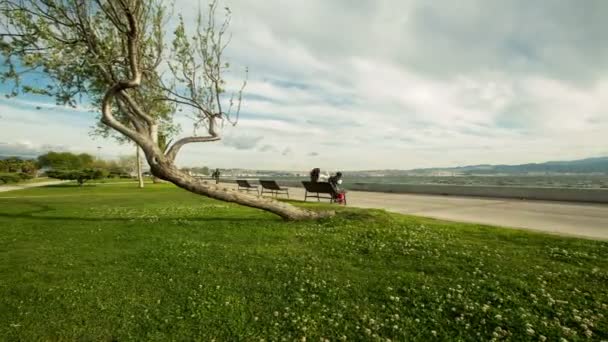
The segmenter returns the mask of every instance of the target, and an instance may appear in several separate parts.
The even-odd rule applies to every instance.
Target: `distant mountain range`
[[[583,174],[597,173],[608,174],[608,157],[598,157],[568,161],[552,161],[541,163],[532,163],[516,165],[490,165],[486,164],[443,168],[432,168],[408,170],[407,173],[419,173],[424,174],[446,172],[465,174],[524,174],[551,173],[562,174],[566,173]]]
[[[33,160],[37,159],[37,155],[25,155],[21,154],[19,155],[0,155],[0,160],[2,160],[10,158],[17,157],[24,160]]]
[[[608,173],[608,157],[600,157],[596,158],[591,158],[569,161],[551,161],[543,163],[534,163],[515,165],[479,165],[450,168],[444,170],[460,171],[464,173],[474,173],[478,174],[491,173],[519,174],[524,173]]]

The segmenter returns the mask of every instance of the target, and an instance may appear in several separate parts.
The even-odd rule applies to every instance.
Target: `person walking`
[[[212,173],[212,178],[216,180],[216,184],[219,184],[220,178],[220,172],[219,168],[215,168],[217,169]]]

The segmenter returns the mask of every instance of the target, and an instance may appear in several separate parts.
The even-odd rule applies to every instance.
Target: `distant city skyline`
[[[484,164],[514,164],[608,156],[608,44],[604,44],[608,23],[604,17],[608,10],[608,2],[602,0],[549,2],[466,0],[448,4],[423,1],[325,1],[317,0],[284,2],[232,0],[220,3],[233,9],[232,42],[227,52],[233,68],[228,78],[236,87],[246,65],[250,71],[240,121],[237,126],[224,128],[225,140],[212,144],[198,144],[187,146],[178,160],[178,165],[298,171],[317,166],[329,170],[406,169]],[[30,96],[0,99],[0,155],[35,155],[50,150],[85,152],[107,158],[133,153],[134,147],[88,136],[97,114],[86,103],[75,109],[55,106],[52,99]],[[175,9],[198,8],[199,1],[177,0]],[[191,124],[184,115],[177,118],[184,132],[191,132]],[[194,10],[183,14],[187,23],[194,23]],[[0,94],[7,94],[12,86],[3,83]]]

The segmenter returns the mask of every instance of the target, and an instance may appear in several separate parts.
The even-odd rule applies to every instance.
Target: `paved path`
[[[525,201],[513,199],[495,199],[439,196],[431,195],[418,195],[352,192],[349,198],[351,205],[362,207],[381,208],[400,213],[455,221],[477,223],[536,230],[565,235],[575,235],[608,240],[608,205],[539,201]]]
[[[69,182],[70,181],[53,180],[55,181],[40,182],[34,183],[30,183],[11,185],[4,185],[0,186],[0,192],[5,192],[19,190],[36,187],[40,187],[43,186],[60,184],[65,182]]]
[[[348,193],[349,206],[368,208],[380,208],[399,213],[454,221],[476,223],[508,227],[529,229],[564,235],[571,235],[597,239],[608,240],[608,205],[563,202],[533,201],[510,199],[497,199],[409,194],[396,194],[352,191]],[[304,193],[302,188],[290,188],[291,199],[304,199]]]

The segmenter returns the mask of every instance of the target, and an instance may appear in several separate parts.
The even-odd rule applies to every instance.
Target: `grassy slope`
[[[608,243],[415,218],[366,210],[344,210],[335,218],[321,222],[285,223],[269,214],[205,199],[166,185],[150,185],[140,191],[133,184],[76,187],[62,186],[0,194],[0,338],[4,340],[114,340],[167,340],[259,338],[292,340],[307,336],[310,340],[347,338],[348,340],[379,337],[400,340],[458,339],[475,340],[502,337],[518,340],[559,339],[578,340],[591,333],[593,338],[608,339]],[[18,199],[1,199],[15,194],[23,197]]]

